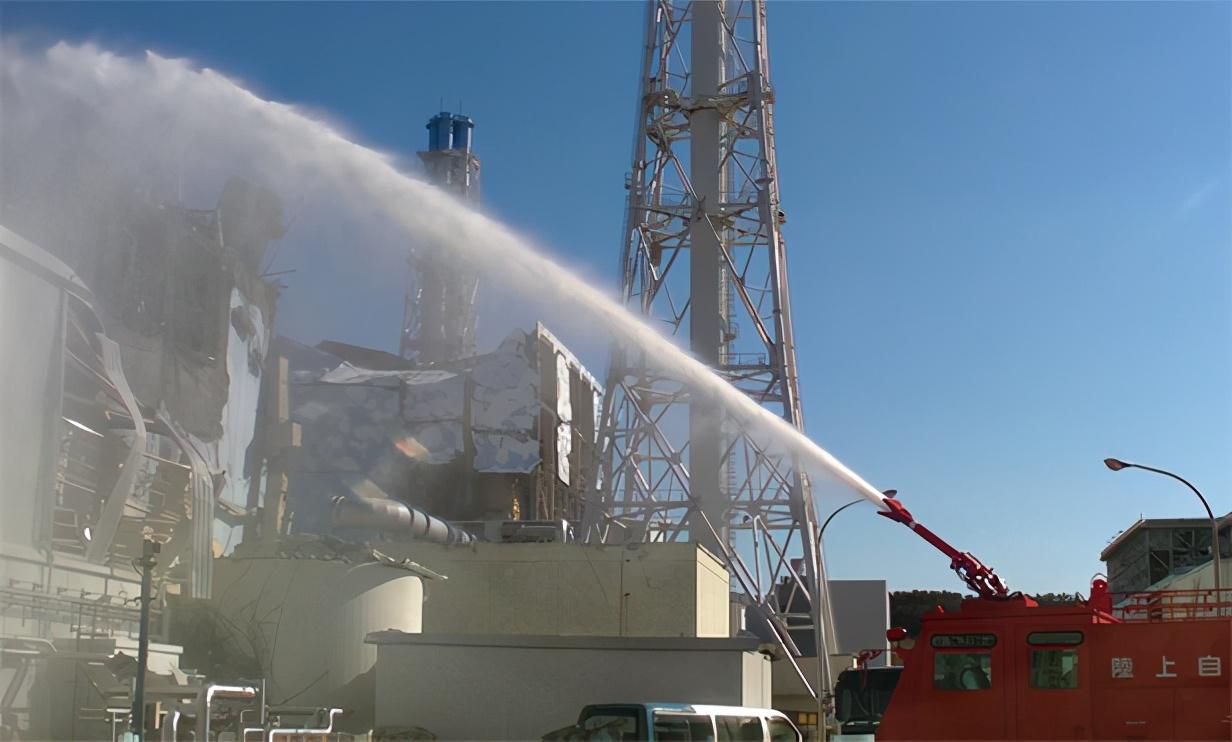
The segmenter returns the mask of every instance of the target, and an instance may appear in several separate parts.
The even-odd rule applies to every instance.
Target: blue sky
[[[1142,472],[1108,473],[1099,461],[1109,455],[1172,469],[1199,485],[1219,512],[1232,510],[1232,130],[1232,3],[913,3],[773,3],[769,15],[780,172],[808,433],[879,487],[895,487],[919,519],[997,569],[1015,589],[1084,591],[1104,543],[1138,517],[1200,515],[1200,504],[1176,483]],[[484,206],[593,279],[614,285],[639,62],[642,5],[633,3],[219,4],[4,4],[0,5],[1,31],[40,41],[91,40],[116,51],[187,57],[245,82],[261,95],[321,111],[364,143],[409,156],[424,145],[424,122],[444,100],[476,118],[476,150],[484,160]],[[887,577],[893,588],[957,587],[943,556],[862,505],[839,516],[826,534],[833,577]],[[356,342],[393,342],[389,331],[364,337],[365,317],[354,317]],[[288,248],[274,269],[293,269],[305,257]],[[383,300],[396,328],[400,299],[394,291]]]

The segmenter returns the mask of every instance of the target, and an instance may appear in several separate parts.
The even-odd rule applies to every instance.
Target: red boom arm
[[[1009,596],[1008,588],[992,569],[984,565],[970,553],[959,551],[924,526],[916,522],[904,506],[895,499],[888,497],[883,500],[888,510],[878,511],[878,514],[905,525],[925,540],[951,559],[951,567],[968,586],[982,598],[991,599],[1003,599]]]

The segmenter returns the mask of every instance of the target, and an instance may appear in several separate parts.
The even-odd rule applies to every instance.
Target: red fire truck
[[[875,707],[881,718],[868,726],[878,740],[1073,740],[1077,739],[1232,740],[1232,685],[1229,681],[1229,652],[1232,641],[1232,604],[1219,601],[1213,589],[1112,595],[1104,578],[1094,579],[1089,599],[1064,606],[1040,606],[1029,597],[1009,591],[999,577],[969,554],[959,552],[922,526],[895,500],[887,498],[885,516],[906,525],[952,558],[951,566],[976,593],[952,613],[937,607],[924,617],[919,635],[909,647],[901,629],[889,632],[903,667],[889,687],[881,687],[875,703],[860,703],[858,675],[840,679],[837,702],[840,718],[844,707]]]

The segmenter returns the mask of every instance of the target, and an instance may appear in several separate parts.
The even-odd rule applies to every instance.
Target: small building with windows
[[[1194,583],[1202,575],[1212,573],[1211,524],[1208,518],[1174,518],[1170,519],[1140,519],[1116,536],[1101,552],[1100,558],[1105,564],[1111,593],[1130,593],[1151,589],[1162,589],[1161,584],[1174,584],[1178,577],[1187,576],[1185,587],[1214,587],[1213,577],[1208,576],[1204,584]],[[1221,565],[1223,571],[1232,568],[1224,565],[1232,556],[1232,513],[1218,519]]]

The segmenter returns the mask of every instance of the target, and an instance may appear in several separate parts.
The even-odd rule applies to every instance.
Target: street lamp
[[[1113,458],[1105,458],[1104,463],[1111,471],[1118,471],[1128,468],[1136,468],[1160,474],[1176,480],[1184,484],[1199,498],[1207,512],[1211,525],[1213,572],[1215,587],[1216,603],[1220,603],[1222,584],[1220,574],[1220,553],[1218,527],[1217,521],[1206,499],[1195,486],[1183,478],[1168,471],[1143,465],[1130,463]]]
[[[860,497],[839,507],[828,516],[817,532],[816,549],[820,555],[823,550],[822,538],[826,528],[836,515],[848,508],[866,501],[865,497]],[[824,740],[829,737],[825,730],[826,726],[827,713],[820,689],[817,695],[818,705],[818,720],[817,725],[819,733],[819,739]],[[821,634],[815,626],[815,641],[818,664],[818,671],[820,675],[823,661],[823,655]],[[893,497],[897,495],[897,490],[886,490],[883,494],[888,497]],[[829,608],[829,604],[827,599],[826,615],[830,617],[830,623],[834,622]]]

